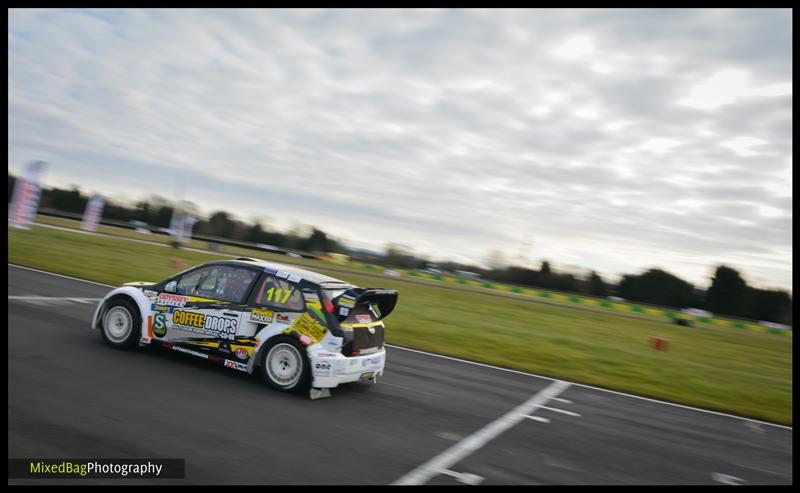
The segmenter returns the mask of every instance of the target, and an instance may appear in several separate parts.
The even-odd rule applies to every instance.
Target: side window
[[[277,308],[282,310],[299,311],[304,310],[305,306],[302,294],[297,287],[286,280],[270,275],[266,275],[261,282],[256,293],[255,304],[265,306]]]
[[[213,267],[206,267],[188,273],[178,280],[176,292],[182,295],[194,295],[201,280],[209,274]]]
[[[252,283],[257,276],[257,272],[250,269],[240,268],[229,266],[209,266],[189,273],[177,282],[177,294],[195,296],[237,303],[242,303]]]

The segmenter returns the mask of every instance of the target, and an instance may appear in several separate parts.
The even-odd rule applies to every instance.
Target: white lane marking
[[[81,303],[87,303],[100,301],[103,298],[85,298],[63,297],[30,296],[8,296],[8,300],[36,301],[46,302],[51,301],[69,301]]]
[[[580,414],[565,410],[561,409],[544,406],[539,406],[539,408],[548,410],[568,415],[577,417],[581,417],[581,415]]]
[[[525,418],[545,423],[549,423],[550,419],[543,417],[532,415],[526,415]]]
[[[394,482],[393,485],[417,485],[424,484],[433,477],[457,463],[482,447],[487,443],[517,424],[543,404],[562,392],[571,385],[567,382],[555,381],[525,402],[460,442],[452,446],[435,457],[419,466]]]
[[[723,484],[730,485],[740,485],[746,481],[740,478],[720,473],[712,472],[711,476],[713,480]]]
[[[83,234],[116,239],[120,239],[145,244],[164,247],[169,247],[169,244],[145,240],[130,238],[103,233],[91,232],[65,227],[33,222],[35,226],[48,228],[70,232]]]
[[[572,402],[571,400],[560,398],[557,397],[553,399],[555,401],[568,404],[571,404]]]
[[[568,382],[574,386],[586,388],[632,398],[644,400],[655,403],[711,414],[742,420],[748,421],[785,429],[793,430],[792,426],[787,426],[729,414],[679,404],[627,393],[612,390],[574,382]],[[431,356],[460,362],[527,376],[541,379],[545,379],[553,381],[566,381],[522,371],[505,368],[482,363],[462,359],[428,352],[389,344],[385,344],[386,347],[394,348]]]
[[[481,483],[485,478],[481,476],[469,473],[460,473],[446,469],[442,469],[439,473],[453,477],[458,481],[465,484],[472,485],[477,485]]]
[[[680,408],[737,419],[790,430],[794,430],[792,427],[744,417],[679,404],[598,387],[574,382],[568,382],[575,386],[582,387],[632,398],[640,399],[659,404],[667,405]],[[557,379],[531,373],[486,364],[462,359],[394,345],[386,344],[384,346],[431,356],[494,369],[527,376],[542,379],[557,381]],[[8,265],[14,267],[88,283],[109,287],[115,287],[115,286],[49,272],[8,263]]]

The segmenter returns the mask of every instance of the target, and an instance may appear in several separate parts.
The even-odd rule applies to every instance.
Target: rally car
[[[330,390],[340,384],[364,380],[376,381],[384,372],[385,360],[383,319],[395,309],[398,296],[397,290],[364,288],[321,274],[285,265],[247,258],[215,261],[188,269],[160,282],[130,282],[112,290],[101,300],[94,313],[92,329],[99,330],[108,346],[121,349],[153,345],[199,357],[235,370],[259,374],[270,387],[283,391],[308,391],[312,399],[330,396]]]

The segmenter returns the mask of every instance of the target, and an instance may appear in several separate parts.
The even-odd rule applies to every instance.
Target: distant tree
[[[386,249],[386,256],[385,260],[388,265],[405,268],[418,268],[425,264],[425,260],[416,258],[412,249],[408,246],[396,243],[388,243]]]
[[[262,227],[260,223],[256,223],[251,226],[248,230],[246,234],[244,239],[249,242],[256,243],[262,243],[262,237],[264,234]]]
[[[706,300],[706,304],[709,310],[716,313],[734,316],[745,316],[747,309],[746,305],[747,303],[748,292],[746,283],[737,270],[721,265],[717,267],[710,287],[707,292]]]
[[[534,270],[522,267],[518,267],[514,266],[507,269],[504,276],[504,280],[513,284],[518,284],[530,286],[537,286],[539,273]]]
[[[749,301],[747,305],[749,309],[747,314],[747,318],[786,324],[791,324],[791,299],[789,295],[786,291],[748,288],[748,295]]]
[[[318,229],[314,228],[312,233],[308,240],[308,246],[307,251],[323,253],[329,251],[329,241],[326,233]]]
[[[676,307],[687,307],[692,303],[694,286],[679,278],[660,269],[651,269],[641,275],[625,275],[619,285],[619,293],[622,297],[632,301]]]
[[[589,294],[596,296],[604,297],[608,295],[608,290],[606,284],[603,280],[601,276],[594,271],[592,271],[589,278],[588,287]]]
[[[153,215],[154,219],[152,224],[158,227],[169,228],[172,219],[174,208],[171,206],[163,205],[158,208],[158,212]]]
[[[78,214],[83,214],[88,198],[82,195],[78,187],[74,186],[70,190],[55,188],[42,190],[41,203],[41,208],[46,208],[55,209],[60,211]]]
[[[220,237],[229,237],[233,229],[233,222],[230,218],[227,212],[221,211],[217,211],[209,218],[207,228],[207,234]]]
[[[549,261],[546,260],[542,262],[538,275],[538,282],[541,287],[548,288],[552,288],[557,289],[556,284],[559,284],[555,280]]]
[[[543,261],[540,268],[540,275],[543,277],[548,277],[552,275],[552,273],[549,261]]]

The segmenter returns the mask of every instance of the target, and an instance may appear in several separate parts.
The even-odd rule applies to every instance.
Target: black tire
[[[119,298],[110,300],[106,305],[101,320],[101,334],[106,344],[117,349],[131,349],[135,347],[140,336],[141,329],[141,318],[138,309],[133,302],[123,298]]]
[[[300,392],[308,390],[311,382],[311,373],[310,364],[305,347],[294,338],[282,335],[272,338],[267,342],[260,355],[260,375],[267,385],[274,389],[286,392]]]

